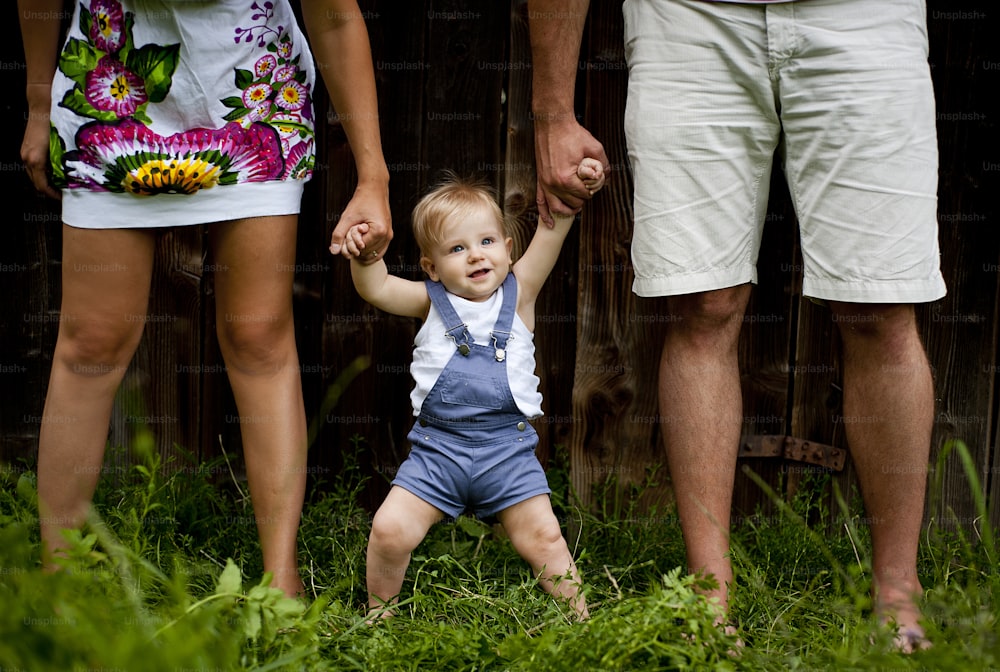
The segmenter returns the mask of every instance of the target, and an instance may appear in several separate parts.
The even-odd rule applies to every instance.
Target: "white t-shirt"
[[[427,318],[415,337],[413,358],[410,369],[415,385],[410,395],[414,417],[419,415],[421,406],[447,363],[456,352],[455,342],[445,335],[447,327],[438,311],[432,305]],[[539,379],[535,374],[533,335],[515,312],[506,352],[506,365],[509,386],[518,409],[529,419],[540,417],[542,397],[538,389]],[[484,302],[469,301],[448,292],[448,297],[459,316],[467,326],[476,344],[491,346],[490,334],[499,314],[503,299],[503,288],[501,287]]]

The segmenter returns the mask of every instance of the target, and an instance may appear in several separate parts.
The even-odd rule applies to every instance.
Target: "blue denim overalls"
[[[448,326],[445,335],[454,342],[456,350],[422,404],[419,417],[408,437],[411,444],[411,454],[401,466],[393,483],[410,491],[453,518],[471,507],[479,516],[488,516],[533,496],[550,493],[545,475],[535,455],[538,435],[517,406],[508,384],[505,349],[509,340],[516,309],[517,287],[513,273],[509,273],[503,284],[503,301],[488,344],[476,343],[452,305],[443,286],[438,282],[426,281],[427,290],[432,303]]]

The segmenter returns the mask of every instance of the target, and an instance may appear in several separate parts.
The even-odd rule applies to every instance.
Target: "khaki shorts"
[[[641,296],[665,296],[718,289],[756,281],[756,263],[767,206],[772,161],[777,149],[800,225],[804,295],[820,299],[869,303],[910,303],[936,300],[946,293],[940,270],[936,208],[937,156],[934,98],[927,60],[926,11],[922,0],[804,0],[792,3],[757,5],[687,0],[625,0],[625,52],[630,70],[625,128],[635,187],[632,255],[635,274],[634,291]]]

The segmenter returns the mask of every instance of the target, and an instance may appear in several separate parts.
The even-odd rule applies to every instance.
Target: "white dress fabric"
[[[315,77],[312,56],[287,0],[78,0],[53,83],[50,147],[53,181],[63,192],[63,220],[69,225],[86,228],[154,227],[197,224],[246,217],[298,213],[303,184],[311,176],[314,163],[314,126],[312,100]]]

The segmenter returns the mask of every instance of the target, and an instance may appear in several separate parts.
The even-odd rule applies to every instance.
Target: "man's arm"
[[[529,0],[528,10],[533,66],[533,99],[532,104],[535,132],[535,150],[537,170],[537,201],[540,219],[549,226],[553,224],[551,213],[570,215],[578,212],[591,195],[577,174],[577,168],[586,157],[599,160],[607,173],[610,165],[602,145],[576,121],[574,110],[575,82],[583,31],[590,0]]]

